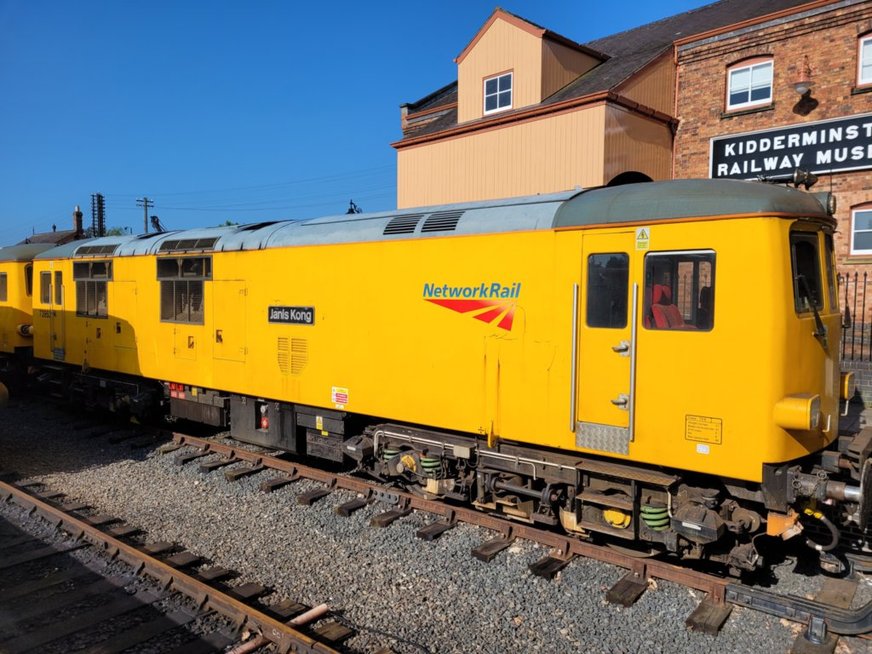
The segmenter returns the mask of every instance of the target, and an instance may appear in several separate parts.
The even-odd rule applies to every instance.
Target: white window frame
[[[851,212],[851,230],[850,253],[852,255],[867,255],[872,254],[872,248],[863,249],[855,248],[855,236],[858,232],[865,233],[872,233],[872,228],[857,230],[856,225],[857,218],[859,213],[867,213],[872,215],[872,204],[865,204],[853,208]]]
[[[868,56],[872,61],[872,34],[859,38],[858,51],[857,86],[865,86],[872,85],[872,70],[869,71],[869,75],[865,78],[863,76],[863,61],[864,49],[868,51]]]
[[[727,111],[731,111],[739,109],[760,107],[772,104],[774,93],[774,58],[768,58],[766,59],[756,59],[750,62],[743,64],[739,64],[732,66],[727,69],[726,91],[726,107]],[[751,100],[750,97],[752,89],[751,82],[753,79],[754,70],[766,66],[770,68],[770,73],[769,86],[770,92],[768,98],[760,100]],[[733,76],[741,71],[747,70],[750,78],[749,80],[748,93],[749,100],[744,102],[731,103]]]
[[[483,92],[483,114],[486,115],[508,110],[513,107],[514,95],[514,88],[513,71],[508,71],[484,79],[482,88]],[[499,90],[499,80],[505,77],[509,77],[509,105],[500,107],[499,104],[499,95],[506,92]],[[487,94],[487,87],[488,81],[497,80],[497,92],[492,94]],[[487,110],[487,99],[492,96],[497,96],[497,108]]]

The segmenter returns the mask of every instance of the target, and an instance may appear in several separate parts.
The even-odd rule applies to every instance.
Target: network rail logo
[[[496,326],[501,329],[511,332],[517,300],[520,296],[521,282],[515,282],[508,285],[496,282],[465,286],[456,286],[445,284],[425,283],[423,289],[424,300],[460,313],[471,314],[476,319]]]

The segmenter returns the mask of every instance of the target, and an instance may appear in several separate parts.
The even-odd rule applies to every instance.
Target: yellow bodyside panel
[[[567,257],[557,256],[557,239],[551,231],[490,237],[464,237],[264,250],[259,252],[214,254],[215,277],[249,277],[245,308],[232,314],[248,324],[229,322],[224,328],[225,344],[245,333],[247,345],[244,367],[227,356],[214,359],[215,386],[259,397],[286,399],[335,409],[338,403],[333,389],[348,389],[346,410],[483,434],[508,432],[544,443],[553,438],[553,430],[543,418],[552,402],[567,403],[559,413],[565,417],[569,400],[567,392],[555,397],[552,389],[568,374],[567,339],[555,343],[552,317],[559,316],[568,325],[570,304],[554,299],[554,279]],[[517,297],[499,299],[496,304],[467,310],[464,305],[453,309],[425,299],[425,286],[479,289],[496,283],[507,289],[517,288]],[[314,325],[269,323],[268,307],[311,307],[314,311]],[[222,282],[230,302],[239,307],[239,288]],[[509,310],[513,312],[510,330],[504,321]],[[568,279],[573,271],[565,270],[561,274]],[[491,318],[475,316],[493,311]],[[572,435],[567,431],[564,446]]]

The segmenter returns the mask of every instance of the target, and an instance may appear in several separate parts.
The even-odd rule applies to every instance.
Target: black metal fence
[[[869,330],[872,326],[867,318],[867,292],[868,272],[861,274],[857,273],[839,275],[839,288],[842,295],[841,299],[843,320],[841,351],[842,360],[853,361],[872,361],[872,335]]]

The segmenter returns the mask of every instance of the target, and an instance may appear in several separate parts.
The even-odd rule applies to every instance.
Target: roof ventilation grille
[[[455,231],[458,223],[464,211],[460,210],[453,210],[451,211],[443,211],[430,214],[424,222],[421,231],[422,233],[448,231]]]
[[[407,214],[393,217],[388,223],[384,230],[383,235],[410,234],[414,232],[418,223],[424,214],[419,213],[417,214]]]
[[[263,222],[248,224],[239,227],[238,231],[256,231],[275,224],[279,221],[266,221]]]
[[[168,240],[162,243],[159,252],[182,251],[203,250],[212,249],[217,241],[217,237],[215,238],[185,239],[180,239]]]
[[[82,246],[76,249],[75,254],[77,256],[102,256],[114,254],[118,247],[117,243],[110,245],[104,245]]]

